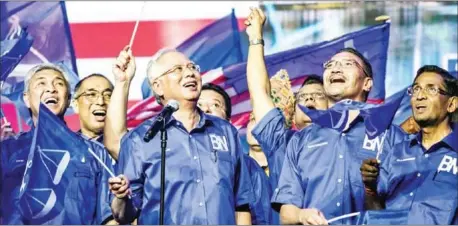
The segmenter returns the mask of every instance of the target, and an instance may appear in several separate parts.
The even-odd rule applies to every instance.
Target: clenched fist
[[[110,190],[118,199],[122,199],[130,195],[129,184],[128,178],[123,175],[118,175],[120,176],[108,178],[110,179],[108,181]]]
[[[367,159],[363,161],[363,162],[360,169],[362,177],[362,179],[366,189],[366,193],[371,194],[376,194],[377,190],[377,178],[379,174],[379,162],[375,159]]]
[[[135,60],[132,54],[132,52],[130,46],[125,46],[123,50],[121,51],[114,64],[113,65],[112,71],[115,77],[115,80],[121,82],[128,81],[130,82],[133,78],[135,74],[136,68]]]
[[[261,9],[253,7],[250,8],[251,12],[247,19],[244,23],[247,27],[246,31],[248,35],[250,40],[257,39],[262,39],[263,35],[263,26],[266,20],[266,16],[264,14]]]

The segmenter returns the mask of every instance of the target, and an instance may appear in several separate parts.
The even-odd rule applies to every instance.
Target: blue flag
[[[404,96],[404,93],[398,93],[384,103],[379,105],[372,104],[368,104],[347,99],[348,100],[343,100],[337,103],[332,107],[326,110],[312,110],[304,106],[300,106],[301,110],[311,118],[312,122],[324,127],[331,128],[336,130],[342,132],[348,129],[353,121],[359,116],[364,119],[366,133],[369,139],[373,139],[388,129],[397,110]]]
[[[113,169],[112,160],[102,145],[85,139],[72,131],[65,125],[64,121],[56,116],[44,105],[40,103],[39,116],[35,128],[25,171],[18,196],[19,202],[18,207],[22,214],[24,224],[102,224],[111,214],[110,206],[108,200],[108,177],[113,176]]]
[[[65,2],[24,2],[10,1],[8,2],[0,2],[0,9],[2,13],[0,23],[2,28],[0,35],[1,40],[6,40],[14,38],[19,34],[26,29],[27,31],[34,40],[31,50],[22,60],[20,64],[29,65],[33,65],[46,62],[55,62],[62,61],[66,64],[77,74],[76,62],[67,15],[66,13]]]
[[[79,152],[87,150],[88,148],[83,139],[70,130],[61,119],[57,118],[46,106],[40,104],[39,116],[32,143],[22,184],[20,188],[20,202],[19,206],[28,223],[33,224],[40,224],[53,219],[63,211],[66,191],[69,181],[73,178],[74,172],[69,172],[69,170],[75,170],[74,167],[69,167],[70,160],[73,152]]]
[[[281,69],[286,69],[291,80],[295,80],[311,74],[323,75],[323,64],[329,59],[339,50],[345,47],[353,47],[363,54],[371,63],[373,71],[373,87],[369,94],[368,102],[379,103],[383,101],[385,97],[385,78],[388,50],[390,22],[384,23],[369,27],[362,30],[350,33],[330,41],[325,41],[317,44],[309,45],[277,53],[265,57],[265,61],[269,76],[273,76]],[[225,84],[226,89],[230,87],[234,89],[236,94],[240,95],[248,90],[246,76],[246,63],[241,63],[223,68],[223,73],[226,79]]]
[[[2,95],[14,102],[20,113],[21,118],[30,126],[32,122],[29,113],[22,99],[22,94],[24,90],[23,78],[27,71],[35,65],[46,62],[53,62],[61,65],[69,71],[73,72],[70,80],[70,84],[76,83],[72,80],[78,81],[76,62],[67,15],[66,13],[65,2],[24,2],[10,1],[8,2],[0,2],[0,10],[1,14],[0,21],[1,28],[0,37],[2,41],[15,39],[23,36],[28,33],[29,37],[27,39],[33,38],[33,42],[29,52],[25,56],[21,56],[21,60],[14,70],[9,70],[9,73],[1,77],[6,79],[1,90]],[[73,79],[75,74],[76,79]]]
[[[218,20],[204,28],[192,36],[177,47],[177,50],[181,52],[198,64],[203,72],[216,68],[241,62],[245,60],[243,51],[246,51],[241,46],[240,34],[237,19],[233,9],[231,14]],[[146,77],[142,84],[142,90],[143,100],[151,96],[151,91]]]
[[[369,211],[362,212],[362,214],[357,217],[357,225],[374,225],[378,224],[389,225],[403,225],[408,224],[408,215],[409,211],[407,210],[373,210]]]
[[[1,66],[0,71],[0,82],[4,82],[8,76],[25,56],[29,51],[33,43],[33,39],[26,31],[22,31],[19,37],[1,41],[0,46],[1,53],[0,56],[0,62]]]
[[[412,116],[412,110],[410,102],[411,97],[408,95],[407,91],[408,87],[407,87],[387,98],[387,102],[394,98],[398,97],[399,95],[403,95],[401,102],[396,112],[392,121],[392,123],[399,126],[411,116]]]

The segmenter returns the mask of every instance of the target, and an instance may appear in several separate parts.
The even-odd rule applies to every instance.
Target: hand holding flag
[[[128,81],[130,82],[133,78],[135,74],[136,69],[136,65],[135,60],[132,54],[132,51],[130,46],[125,46],[117,58],[115,64],[114,62],[112,71],[115,77],[115,80],[121,82]]]
[[[247,27],[246,32],[249,37],[250,41],[252,39],[261,39],[263,35],[263,26],[266,20],[266,16],[264,14],[261,9],[252,7],[253,8],[250,8],[251,12],[247,19],[244,23]]]
[[[116,177],[112,177],[108,179],[109,187],[110,191],[114,194],[116,198],[121,199],[122,199],[130,195],[129,182],[129,181],[126,176],[125,176],[121,174]]]

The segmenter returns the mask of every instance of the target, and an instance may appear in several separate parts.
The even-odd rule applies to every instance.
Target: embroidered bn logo
[[[225,136],[218,136],[214,134],[209,134],[213,149],[221,151],[228,151],[228,149],[227,140]]]

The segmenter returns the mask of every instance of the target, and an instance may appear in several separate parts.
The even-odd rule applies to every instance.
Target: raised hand
[[[5,122],[7,123],[0,123],[1,124],[0,131],[0,141],[1,141],[7,138],[15,135],[15,134],[11,126],[11,123],[9,122]]]
[[[263,26],[266,20],[266,17],[260,8],[250,7],[251,12],[248,17],[244,22],[247,27],[246,31],[248,35],[250,40],[257,39],[262,39],[263,35]]]
[[[132,52],[130,46],[125,46],[122,51],[121,51],[114,64],[113,65],[112,71],[115,77],[115,80],[121,82],[128,81],[130,82],[133,78],[135,74],[136,68],[135,59],[132,54]]]

